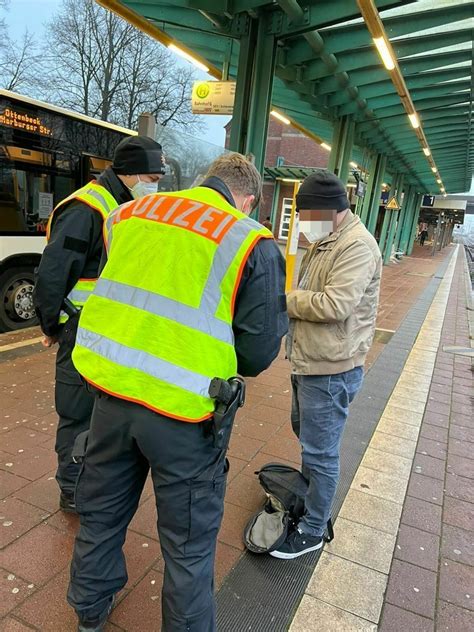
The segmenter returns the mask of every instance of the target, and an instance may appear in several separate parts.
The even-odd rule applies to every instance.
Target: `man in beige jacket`
[[[296,530],[291,532],[284,544],[270,554],[276,558],[292,559],[321,547],[339,476],[339,455],[340,443],[350,404],[362,385],[364,361],[373,339],[380,286],[382,261],[377,242],[357,217],[350,211],[344,184],[335,175],[324,170],[319,170],[305,179],[296,197],[301,229],[312,244],[302,262],[297,289],[289,293],[287,298],[290,329],[287,340],[287,354],[291,364],[293,396],[291,420],[293,429],[301,442],[303,473],[310,483],[305,502],[305,512]]]

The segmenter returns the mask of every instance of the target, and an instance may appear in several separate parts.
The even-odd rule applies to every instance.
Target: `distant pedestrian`
[[[270,220],[270,216],[267,216],[265,220],[262,223],[262,225],[270,231],[273,232],[273,226],[271,221]]]
[[[428,236],[428,231],[425,229],[423,229],[420,234],[420,245],[423,246],[424,246],[425,241]]]

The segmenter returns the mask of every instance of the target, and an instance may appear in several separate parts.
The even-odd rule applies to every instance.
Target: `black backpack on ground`
[[[247,549],[254,553],[267,553],[277,549],[285,540],[289,532],[296,527],[304,512],[304,500],[308,487],[308,483],[301,472],[290,466],[277,463],[267,463],[256,473],[267,497],[264,507],[251,517],[244,530],[244,543]],[[323,536],[324,542],[330,542],[334,537],[331,518],[327,524],[327,535]]]

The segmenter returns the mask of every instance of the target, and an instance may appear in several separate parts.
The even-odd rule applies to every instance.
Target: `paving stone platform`
[[[0,335],[0,629],[9,632],[36,630],[47,632],[67,632],[75,629],[75,617],[65,600],[71,550],[78,520],[57,511],[58,493],[54,478],[55,466],[54,439],[56,424],[53,389],[54,352],[42,350],[38,343],[18,346],[38,337],[39,331],[34,329],[27,332]],[[216,568],[216,585],[218,589],[243,555],[242,530],[249,516],[262,504],[263,497],[253,472],[272,459],[299,465],[299,446],[289,426],[290,394],[288,365],[282,353],[269,370],[254,380],[249,380],[247,405],[237,419],[229,453],[231,464],[224,519],[219,538]],[[129,573],[129,580],[106,630],[153,632],[160,627],[160,594],[163,566],[155,525],[156,515],[151,485],[148,481],[137,513],[131,525],[125,548]],[[368,363],[368,369],[385,348],[384,337],[396,332],[419,295],[428,285],[450,250],[446,250],[431,258],[428,250],[417,247],[413,256],[384,269],[378,327],[385,331],[374,345]],[[436,447],[430,443],[421,446],[418,456],[421,468],[437,468],[429,459],[441,460],[442,444],[456,480],[456,493],[470,489],[469,458],[463,433],[470,430],[470,425],[458,425],[448,442],[447,433],[437,438],[427,426],[448,430],[430,420],[437,413],[448,417],[447,403],[434,399],[426,414],[431,414],[420,434],[426,442],[440,443],[438,455],[430,453]],[[457,523],[441,520],[439,531],[431,534],[440,538],[446,521],[448,535],[466,525],[463,509],[472,509],[472,497],[453,497],[450,504],[456,503]],[[390,612],[397,608],[429,622],[428,612],[420,613],[394,596],[383,608],[382,625],[390,626]],[[451,368],[437,367],[437,380],[456,380],[467,364],[452,358]],[[449,411],[468,419],[467,403],[451,399]],[[409,448],[417,439],[409,434],[398,438],[399,452]],[[465,560],[442,553],[456,572],[459,566],[468,568]],[[440,602],[469,613],[469,608],[450,599],[444,593]],[[412,474],[438,482],[436,469],[425,470]],[[420,524],[407,522],[402,517],[402,527],[431,533]],[[389,573],[391,559],[383,556],[383,573]],[[401,554],[394,562],[395,566],[407,563]],[[398,533],[393,525],[390,534],[393,542]],[[430,573],[435,570],[414,564],[410,564]],[[426,503],[436,508],[441,506],[423,497]],[[386,504],[387,521],[390,521],[390,504]],[[395,585],[396,577],[390,574],[389,585]],[[402,549],[405,535],[401,532],[399,543]],[[446,332],[447,340],[453,339],[453,331]],[[420,513],[420,508],[412,508],[412,513]],[[341,514],[338,531],[345,517]],[[440,364],[450,364],[443,357]],[[458,396],[470,396],[461,391]],[[417,502],[416,493],[410,496]]]
[[[474,438],[473,411],[474,377],[470,358],[444,353],[443,345],[470,346],[467,305],[464,254],[460,248],[453,256],[447,269],[439,273],[442,279],[401,373],[339,512],[335,527],[336,539],[326,547],[312,576],[291,627],[291,632],[306,632],[317,629],[393,632],[465,632],[474,629],[474,491]]]
[[[432,377],[415,452],[390,572],[380,626],[380,632],[397,632],[402,629],[418,632],[466,632],[474,629],[474,397],[474,374],[471,369],[472,361],[466,357],[443,352],[442,345],[470,346],[466,297],[462,273],[464,252],[460,249],[450,291],[440,338],[440,345],[435,353]]]

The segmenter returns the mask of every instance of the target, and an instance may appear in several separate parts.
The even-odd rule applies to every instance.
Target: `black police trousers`
[[[76,337],[78,322],[78,316],[74,316],[68,320],[62,329],[58,338],[59,348],[57,353],[56,364],[55,407],[59,417],[56,438],[55,450],[58,456],[58,466],[56,478],[62,492],[72,500],[73,497],[80,466],[73,462],[71,454],[76,437],[89,428],[94,402],[94,396],[86,387],[79,374],[72,363],[71,356]]]
[[[113,596],[124,587],[127,581],[127,570],[122,550],[128,526],[136,511],[147,475],[151,469],[158,515],[158,532],[165,565],[162,595],[162,616],[161,631],[166,632],[211,632],[216,631],[214,593],[214,561],[217,535],[222,519],[227,465],[224,452],[214,447],[209,421],[198,423],[187,423],[165,417],[137,404],[101,394],[97,398],[92,418],[86,455],[76,490],[76,505],[80,518],[80,529],[76,538],[72,563],[68,600],[76,611],[81,622],[85,623],[100,619],[108,610]],[[151,632],[160,629],[158,620],[156,627]]]

